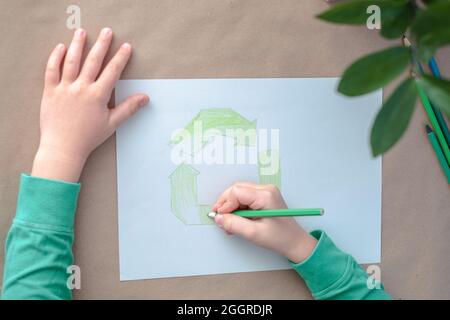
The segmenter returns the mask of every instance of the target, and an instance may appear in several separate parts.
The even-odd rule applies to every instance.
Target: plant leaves
[[[439,47],[450,43],[450,29],[449,25],[450,17],[450,0],[445,2],[439,2],[433,5],[431,5],[426,9],[419,12],[411,25],[411,32],[417,40],[418,44],[433,47]]]
[[[400,84],[384,104],[378,114],[373,125],[371,133],[371,145],[373,157],[386,152],[388,150],[399,140],[407,128],[413,113],[417,96],[417,91],[415,82],[412,78],[408,78]]]
[[[425,62],[427,62],[432,58],[438,48],[431,46],[427,46],[422,44],[417,48],[417,52],[419,59]]]
[[[448,2],[450,0],[422,0],[422,1],[426,6],[430,6],[438,3]]]
[[[427,5],[433,5],[437,3],[449,2],[448,1],[450,0],[424,0],[424,3]]]
[[[450,116],[450,82],[442,79],[436,78],[428,75],[424,75],[417,80],[418,85],[422,87],[433,105],[437,107],[449,116]]]
[[[354,25],[366,24],[368,18],[371,15],[367,13],[367,8],[372,5],[376,5],[380,7],[381,11],[381,16],[383,16],[383,12],[388,10],[391,8],[397,8],[403,5],[409,1],[407,0],[355,0],[353,1],[348,1],[334,5],[329,9],[322,13],[317,16],[320,19],[330,22],[334,23],[349,24],[356,24]]]
[[[396,7],[385,8],[381,13],[381,22],[382,22],[380,34],[384,37],[389,39],[393,39],[401,37],[405,32],[408,27],[411,23],[413,19],[415,12],[413,6],[409,1],[404,4]]]
[[[318,18],[326,21],[335,23],[352,24],[365,24],[367,20],[368,16],[366,10],[369,5],[374,4],[372,1],[364,0],[358,1],[350,1],[342,3],[337,4],[317,16]]]
[[[338,87],[338,91],[347,96],[358,96],[375,90],[384,86],[400,74],[406,67],[410,60],[409,48],[401,46],[393,47],[364,56],[356,61],[346,69],[341,79]]]

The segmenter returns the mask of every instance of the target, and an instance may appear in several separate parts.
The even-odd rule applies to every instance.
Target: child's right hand
[[[279,191],[275,186],[269,185],[262,185],[246,182],[241,182],[233,185],[224,192],[213,207],[212,210],[219,213],[215,218],[216,224],[230,234],[236,234],[258,245],[274,251],[284,256],[293,262],[298,263],[308,258],[316,246],[317,240],[300,227],[293,218],[262,218],[253,220],[245,218],[232,214],[233,211],[240,209],[281,209],[287,207]]]

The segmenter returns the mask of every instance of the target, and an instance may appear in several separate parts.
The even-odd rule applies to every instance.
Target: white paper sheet
[[[143,91],[151,96],[151,103],[117,131],[117,159],[120,265],[120,280],[130,280],[281,269],[290,268],[286,259],[244,241],[235,236],[229,236],[214,225],[206,224],[199,212],[207,210],[225,188],[235,181],[259,181],[258,164],[246,158],[245,164],[204,164],[205,160],[178,168],[172,153],[177,145],[172,135],[176,129],[187,128],[194,119],[214,125],[215,109],[222,109],[222,113],[240,127],[256,129],[258,133],[266,129],[269,136],[278,129],[278,148],[271,148],[271,140],[263,147],[259,137],[255,144],[234,145],[235,149],[244,148],[247,156],[266,149],[277,149],[280,161],[280,189],[290,207],[321,207],[325,209],[325,216],[298,218],[299,222],[308,230],[319,228],[325,230],[339,247],[350,253],[361,263],[376,263],[380,261],[381,249],[381,158],[372,159],[369,146],[370,127],[382,102],[381,91],[356,98],[343,97],[335,92],[338,78],[304,78],[300,79],[212,79],[190,80],[121,80],[116,88],[116,102],[121,102],[130,94]],[[224,135],[222,145],[229,145],[231,137]],[[199,150],[204,153],[205,142]]]

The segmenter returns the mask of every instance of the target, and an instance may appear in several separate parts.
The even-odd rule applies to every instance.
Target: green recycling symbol
[[[185,161],[177,166],[173,172],[169,175],[171,199],[171,212],[177,218],[186,225],[195,225],[212,224],[213,222],[207,215],[211,210],[212,204],[205,204],[199,203],[198,199],[197,178],[200,173],[194,166]],[[256,146],[256,139],[239,139],[234,136],[230,136],[230,132],[236,132],[232,130],[241,130],[241,132],[245,132],[250,129],[257,130],[257,120],[250,121],[231,108],[211,108],[201,110],[183,129],[183,133],[188,133],[189,139],[194,136],[196,130],[198,130],[200,124],[202,132],[213,129],[216,135],[220,135],[230,138],[234,138],[234,146]],[[279,162],[279,150],[267,150],[258,154],[257,161],[258,169],[259,183],[266,184],[273,184],[280,188],[281,176],[281,169],[272,174],[264,173],[263,164],[266,163],[269,156]],[[170,141],[172,146],[178,145],[188,138],[184,136],[173,135]],[[203,141],[194,147],[193,151],[189,156],[201,151],[210,141]]]

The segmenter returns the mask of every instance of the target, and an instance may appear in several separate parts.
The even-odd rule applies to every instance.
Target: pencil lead
[[[214,219],[217,214],[216,212],[210,212],[206,215],[209,215],[207,216]]]
[[[402,39],[403,45],[406,47],[411,47],[411,43],[407,37],[405,36],[403,36]]]

